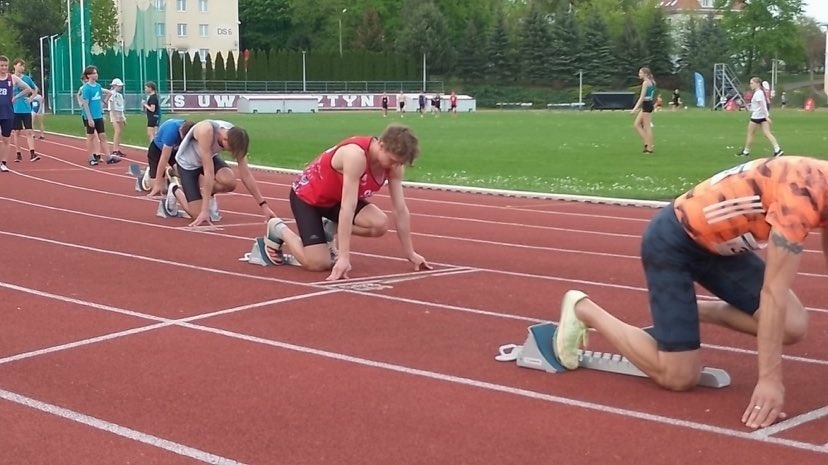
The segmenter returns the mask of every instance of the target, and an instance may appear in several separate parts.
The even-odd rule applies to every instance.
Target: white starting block
[[[238,260],[263,266],[280,266],[284,265],[297,266],[302,266],[293,255],[287,254],[283,254],[283,263],[279,264],[272,261],[266,252],[265,242],[263,237],[257,237],[254,241],[251,252],[245,254]]]
[[[524,345],[508,344],[501,346],[495,359],[499,361],[516,361],[517,366],[542,370],[551,373],[557,373],[569,370],[561,365],[554,353],[554,338],[557,327],[556,323],[540,323],[529,327],[527,340]],[[626,357],[616,354],[579,350],[579,367],[583,368],[641,377],[648,376],[632,364]],[[701,373],[700,386],[716,388],[722,388],[731,385],[731,378],[726,371],[718,368],[704,367]]]
[[[144,177],[148,175],[148,168],[142,171],[139,165],[135,163],[129,165],[128,170],[128,174],[136,178],[135,185],[135,191],[140,192],[149,192],[150,189],[145,189],[144,182],[145,181]]]
[[[167,213],[162,203],[165,202],[165,198],[161,198],[157,208],[156,215],[161,218],[192,218],[187,212],[182,209],[179,209],[177,216],[172,216]]]

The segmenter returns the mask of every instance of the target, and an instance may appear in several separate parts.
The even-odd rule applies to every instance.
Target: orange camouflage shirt
[[[721,172],[701,183],[675,200],[674,207],[677,218],[692,239],[710,251],[723,255],[732,255],[765,247],[772,227],[793,243],[802,243],[810,231],[828,224],[828,161],[791,156],[766,159],[757,159]]]

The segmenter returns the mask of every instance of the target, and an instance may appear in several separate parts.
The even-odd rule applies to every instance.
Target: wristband
[[[268,203],[266,202],[268,201],[264,200],[258,204],[260,207],[265,205]]]

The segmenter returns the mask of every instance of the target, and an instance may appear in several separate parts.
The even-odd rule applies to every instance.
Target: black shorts
[[[13,129],[15,130],[32,129],[32,112],[26,113],[15,113],[13,123]]]
[[[645,113],[652,113],[654,110],[654,102],[651,100],[644,100],[642,103],[642,111]]]
[[[328,207],[319,207],[311,205],[307,203],[298,197],[292,188],[289,197],[292,212],[296,222],[303,245],[308,246],[326,243],[325,234],[322,223],[323,217],[335,222],[339,221],[340,204]],[[355,211],[354,218],[363,208],[369,204],[365,199],[358,199]]]
[[[0,119],[0,135],[4,138],[10,137],[12,131],[13,125],[13,118],[9,118],[5,119]]]
[[[767,121],[768,120],[764,118],[756,119],[751,118],[750,121],[751,123],[755,123],[756,124],[761,125]]]
[[[153,116],[147,116],[147,127],[158,127],[159,125],[160,120],[160,116],[156,115],[151,115]]]
[[[764,260],[751,251],[729,255],[718,255],[697,244],[685,231],[676,216],[674,206],[670,204],[657,213],[649,224],[642,237],[641,256],[648,287],[650,309],[653,321],[653,335],[660,351],[673,352],[696,350],[701,346],[698,307],[694,283],[698,283],[716,296],[744,313],[751,315],[758,309],[765,268]]]
[[[179,165],[177,169],[181,180],[182,189],[188,202],[200,200],[203,198],[200,189],[200,177],[203,173],[203,167],[193,170],[184,169]],[[229,168],[229,166],[218,154],[213,156],[214,173],[216,173],[223,168]]]
[[[162,149],[157,147],[156,143],[151,142],[148,148],[147,156],[150,173],[150,178],[155,178],[157,174],[157,168],[161,158]],[[175,158],[178,149],[172,149],[168,162],[168,166],[175,166],[177,162]]]
[[[405,106],[405,102],[400,102],[399,105],[400,110],[404,109]]]
[[[83,121],[86,132],[87,135],[91,135],[96,133],[100,134],[105,133],[105,129],[104,122],[103,118],[93,118],[94,127],[90,127],[85,119]]]
[[[385,103],[382,103],[382,107],[383,109],[387,109],[388,107],[388,106],[387,102],[383,102]]]

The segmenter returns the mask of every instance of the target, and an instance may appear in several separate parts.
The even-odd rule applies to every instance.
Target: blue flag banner
[[[705,106],[705,95],[704,78],[700,73],[696,72],[694,73],[695,79],[695,88],[696,102],[696,106],[701,108]]]

